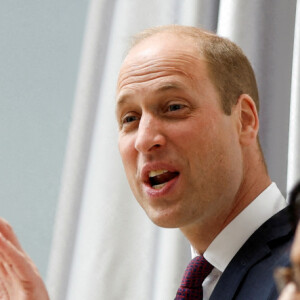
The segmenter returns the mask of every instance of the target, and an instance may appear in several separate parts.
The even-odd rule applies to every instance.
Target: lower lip
[[[158,189],[153,188],[152,186],[148,184],[144,184],[144,189],[147,195],[151,197],[152,198],[156,198],[164,196],[166,196],[172,193],[178,183],[180,175],[179,173],[179,175],[167,182],[162,188]]]

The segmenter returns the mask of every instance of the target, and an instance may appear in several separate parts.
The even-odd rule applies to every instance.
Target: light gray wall
[[[72,0],[20,1],[1,1],[0,18],[0,52],[1,56],[0,79],[0,209],[0,215],[9,221],[13,226],[24,248],[36,263],[43,277],[46,273],[56,206],[60,185],[60,180],[75,89],[82,41],[88,4],[88,0],[76,1]]]

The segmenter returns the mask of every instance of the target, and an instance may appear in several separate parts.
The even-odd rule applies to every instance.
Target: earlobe
[[[258,133],[259,125],[259,121],[258,114],[254,100],[248,95],[246,94],[242,94],[239,98],[237,104],[239,110],[240,132],[240,140],[241,144],[248,145],[252,143],[254,141],[256,141]]]

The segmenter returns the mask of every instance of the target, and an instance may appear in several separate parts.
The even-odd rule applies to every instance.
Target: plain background
[[[61,175],[76,84],[87,10],[89,0],[74,1],[68,0],[35,1],[31,0],[21,1],[12,1],[1,1],[0,18],[0,52],[1,56],[0,79],[0,201],[0,215],[9,221],[14,228],[24,248],[36,264],[45,279],[50,249],[55,212],[60,186]]]

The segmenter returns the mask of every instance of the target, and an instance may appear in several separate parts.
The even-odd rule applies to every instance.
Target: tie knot
[[[203,256],[198,256],[191,260],[185,271],[184,276],[182,280],[181,287],[188,288],[200,288],[204,280],[209,274],[212,271],[213,267]]]
[[[203,298],[203,293],[202,284],[204,280],[208,275],[212,271],[213,267],[203,256],[197,256],[190,262],[186,269],[182,280],[181,285],[177,292],[175,300],[181,300],[186,299],[193,300],[191,299],[197,300]]]

